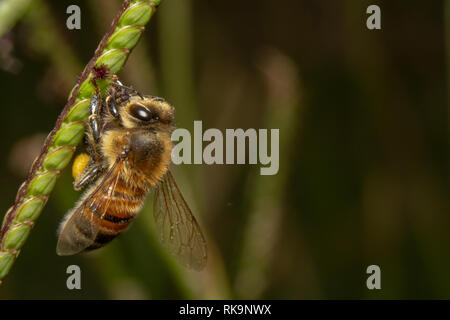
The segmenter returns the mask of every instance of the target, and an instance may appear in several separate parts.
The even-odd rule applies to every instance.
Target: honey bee
[[[56,254],[64,256],[100,248],[125,231],[133,219],[142,208],[148,193],[154,189],[154,216],[161,243],[177,257],[183,265],[199,271],[205,266],[207,257],[206,243],[199,226],[188,205],[182,195],[169,168],[172,147],[171,134],[174,128],[174,108],[162,98],[151,96],[143,96],[133,89],[124,85],[115,77],[104,101],[98,93],[94,95],[89,106],[90,110],[86,135],[88,155],[83,153],[75,159],[73,169],[75,191],[89,186],[73,209],[68,212],[60,225]]]

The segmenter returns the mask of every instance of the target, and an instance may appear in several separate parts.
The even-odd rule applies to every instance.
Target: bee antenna
[[[114,81],[113,83],[114,85],[122,87],[131,91],[137,95],[142,99],[144,99],[143,95],[131,86],[127,86],[123,84],[119,81],[117,76],[113,77]]]

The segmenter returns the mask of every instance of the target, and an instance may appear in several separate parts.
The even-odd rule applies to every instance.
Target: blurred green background
[[[207,269],[199,274],[180,267],[159,245],[155,237],[150,200],[129,231],[103,249],[82,256],[60,257],[55,254],[57,224],[80,196],[73,189],[69,168],[64,172],[12,270],[0,288],[0,299],[163,299],[167,298],[336,299],[450,298],[449,129],[448,70],[446,42],[450,42],[450,13],[446,22],[447,1],[334,1],[290,0],[278,1],[164,0],[119,77],[143,93],[163,96],[177,108],[177,126],[192,129],[194,120],[203,120],[203,128],[280,128],[280,170],[276,176],[259,176],[260,165],[183,165],[173,168],[179,184],[208,238],[209,256]],[[1,10],[6,1],[0,2],[0,75],[1,109],[0,208],[4,212],[10,207],[31,163],[54,124],[76,80],[119,8],[122,1],[102,0],[72,1],[14,0],[13,11]],[[366,28],[366,7],[378,3],[382,13],[382,31],[371,31]],[[66,268],[73,263],[82,269],[82,291],[66,289]],[[82,30],[66,29],[66,8],[73,3],[81,7]],[[381,290],[366,289],[366,268],[373,263],[381,267]]]

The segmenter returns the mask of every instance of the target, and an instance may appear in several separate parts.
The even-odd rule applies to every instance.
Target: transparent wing
[[[178,258],[183,265],[198,271],[202,270],[206,264],[207,254],[207,249],[204,237],[196,220],[181,193],[169,169],[163,179],[156,189],[155,193],[154,208],[154,215],[161,243],[168,248],[170,252]]]
[[[66,215],[60,226],[59,232],[59,236],[56,250],[58,255],[65,256],[79,253],[91,246],[95,245],[95,240],[99,231],[100,222],[107,211],[119,178],[120,165],[123,163],[119,157],[114,164],[103,177],[99,182],[89,189],[86,192],[81,198],[79,203],[70,211]]]

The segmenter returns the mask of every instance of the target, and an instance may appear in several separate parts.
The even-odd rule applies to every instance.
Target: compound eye
[[[146,108],[142,105],[138,104],[135,104],[130,107],[130,112],[132,116],[140,120],[145,121],[149,121],[153,119],[155,115],[148,109]]]

